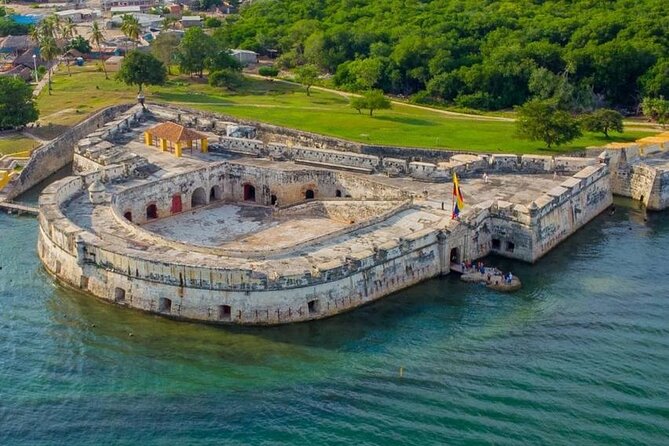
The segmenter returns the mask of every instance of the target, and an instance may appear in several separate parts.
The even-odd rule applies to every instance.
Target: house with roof
[[[29,36],[25,35],[16,36],[8,35],[0,44],[0,53],[12,54],[17,57],[29,50],[34,50],[37,46],[36,42]]]

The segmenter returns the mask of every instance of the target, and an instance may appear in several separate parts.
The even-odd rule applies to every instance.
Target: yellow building
[[[190,149],[192,154],[192,148],[199,149],[203,153],[208,152],[208,140],[206,135],[176,123],[168,121],[157,125],[145,131],[144,135],[146,144],[159,147],[161,151],[169,151],[173,153],[178,157],[181,157],[184,148]]]

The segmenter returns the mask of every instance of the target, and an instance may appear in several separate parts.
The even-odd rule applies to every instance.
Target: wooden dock
[[[4,211],[10,214],[14,214],[18,215],[29,214],[27,215],[37,216],[39,212],[38,208],[26,204],[9,201],[0,201],[0,210]]]

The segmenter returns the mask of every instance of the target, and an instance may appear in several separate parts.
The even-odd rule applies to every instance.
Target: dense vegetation
[[[9,15],[11,11],[4,7],[0,7],[0,37],[4,37],[10,35],[24,35],[28,34],[30,27],[29,25],[20,24],[15,22]]]
[[[244,8],[215,33],[228,47],[241,47],[262,52],[276,48],[281,54],[279,62],[284,68],[312,64],[333,75],[335,86],[360,91],[378,88],[393,94],[413,95],[416,100],[445,102],[479,109],[500,109],[522,104],[531,98],[561,101],[561,107],[577,111],[591,110],[606,105],[628,111],[636,111],[643,97],[669,97],[669,14],[666,0],[352,0],[259,0]]]
[[[31,86],[25,83],[22,79],[8,76],[0,76],[0,130],[12,129],[23,126],[37,119],[38,113],[33,97]]]

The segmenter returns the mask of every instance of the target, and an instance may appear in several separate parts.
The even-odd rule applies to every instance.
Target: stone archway
[[[156,204],[149,204],[146,209],[146,216],[147,220],[150,220],[158,218],[158,213]]]
[[[191,208],[193,208],[206,205],[207,203],[207,199],[206,194],[204,188],[200,187],[196,189],[195,190],[191,197]]]
[[[461,262],[461,256],[460,249],[456,247],[457,248],[452,248],[450,252],[450,257],[449,257],[451,265],[452,264],[460,264]]]
[[[313,189],[307,189],[305,192],[305,199],[310,200],[315,198],[315,193]]]
[[[222,196],[222,191],[220,186],[216,185],[211,188],[210,193],[210,197],[209,201],[211,202],[220,200]]]
[[[255,202],[256,200],[256,190],[254,186],[250,184],[244,184],[243,189],[243,199],[244,201]]]

